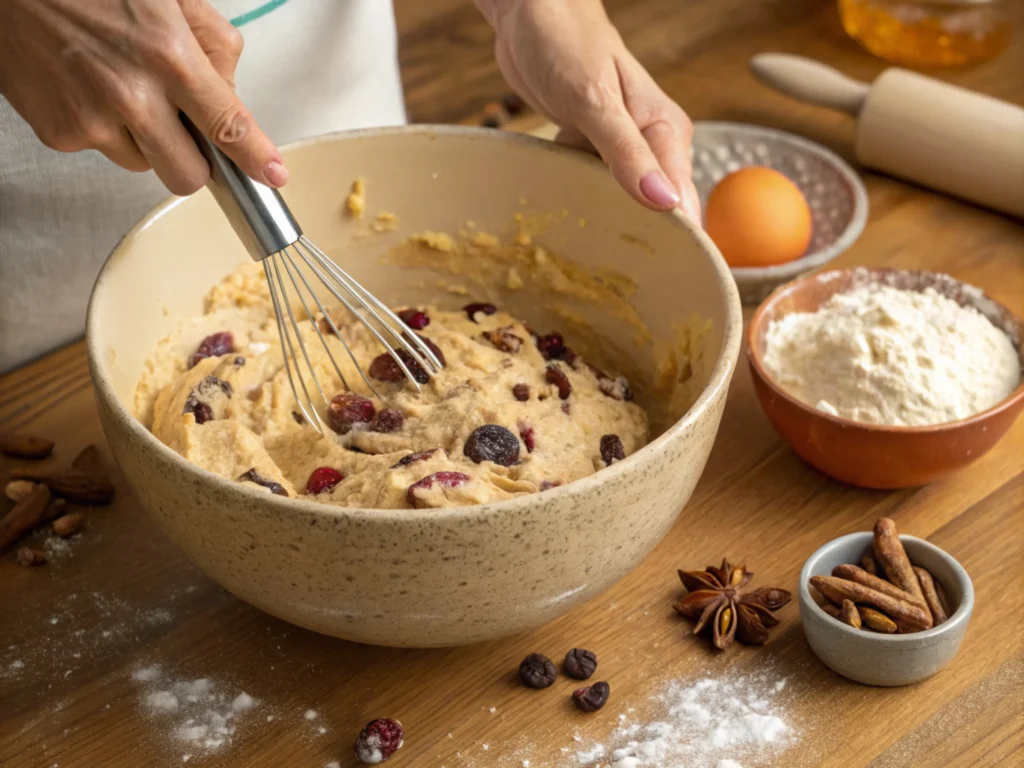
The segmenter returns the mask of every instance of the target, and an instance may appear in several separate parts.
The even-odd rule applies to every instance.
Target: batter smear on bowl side
[[[418,394],[367,328],[343,311],[331,317],[385,402],[372,397],[338,339],[323,325],[333,356],[355,391],[345,391],[318,339],[311,320],[299,322],[314,370],[331,405],[320,413],[329,430],[321,437],[299,414],[283,365],[272,306],[259,264],[244,266],[213,288],[207,300],[207,313],[161,343],[148,362],[136,392],[136,411],[159,439],[193,463],[216,474],[273,493],[349,507],[388,508],[448,507],[484,503],[540,491],[584,477],[641,449],[649,439],[648,415],[633,400],[627,380],[589,365],[558,333],[539,335],[495,305],[470,302],[462,311],[442,311],[430,306],[402,307],[399,314],[411,333],[418,333],[446,364],[440,375],[416,377],[424,389]],[[404,360],[416,376],[415,362]]]

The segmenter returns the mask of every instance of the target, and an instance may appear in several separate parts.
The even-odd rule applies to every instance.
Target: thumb
[[[667,210],[677,207],[681,201],[680,193],[668,179],[636,123],[622,103],[609,108],[589,110],[576,121],[576,127],[593,145],[607,164],[617,181],[632,197],[645,206],[658,210]]]

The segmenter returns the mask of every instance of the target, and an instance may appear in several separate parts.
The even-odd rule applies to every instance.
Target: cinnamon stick
[[[933,625],[937,626],[948,619],[948,615],[946,610],[939,598],[936,587],[936,583],[929,571],[922,567],[914,566],[913,570],[917,577],[925,599],[933,618]]]
[[[916,602],[923,606],[926,605],[920,585],[898,535],[895,523],[892,519],[882,517],[876,523],[874,529],[874,555],[889,581],[893,584],[916,598]]]
[[[866,604],[883,612],[894,620],[901,632],[913,632],[929,628],[931,624],[931,617],[924,608],[904,600],[900,600],[855,582],[840,578],[833,577],[815,576],[810,579],[810,584],[836,605],[841,605],[843,600],[849,600],[857,604]]]
[[[32,489],[31,493],[15,505],[0,521],[0,553],[39,524],[40,520],[49,506],[51,495],[50,490],[44,485],[39,485]]]
[[[858,606],[858,610],[862,621],[862,626],[868,629],[878,632],[888,634],[896,633],[898,630],[896,623],[887,616],[867,606]]]
[[[881,578],[872,575],[865,570],[855,565],[849,564],[842,564],[835,567],[832,572],[832,576],[855,582],[899,600],[902,600],[916,604],[923,608],[927,607],[924,600],[918,601],[915,597]]]
[[[844,598],[840,611],[840,620],[856,629],[860,629],[862,625],[861,618],[856,606],[852,601]]]

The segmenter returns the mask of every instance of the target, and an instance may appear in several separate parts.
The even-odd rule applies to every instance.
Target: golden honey
[[[929,2],[925,0],[837,0],[843,26],[847,33],[871,53],[888,61],[906,66],[955,66],[992,58],[1008,45],[1013,25],[1000,2]]]

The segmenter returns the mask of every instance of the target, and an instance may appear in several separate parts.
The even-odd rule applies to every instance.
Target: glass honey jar
[[[849,35],[871,53],[888,61],[908,67],[935,67],[963,65],[992,58],[1004,49],[1010,41],[1013,23],[1005,4],[1013,0],[838,0],[839,11],[843,27]]]

